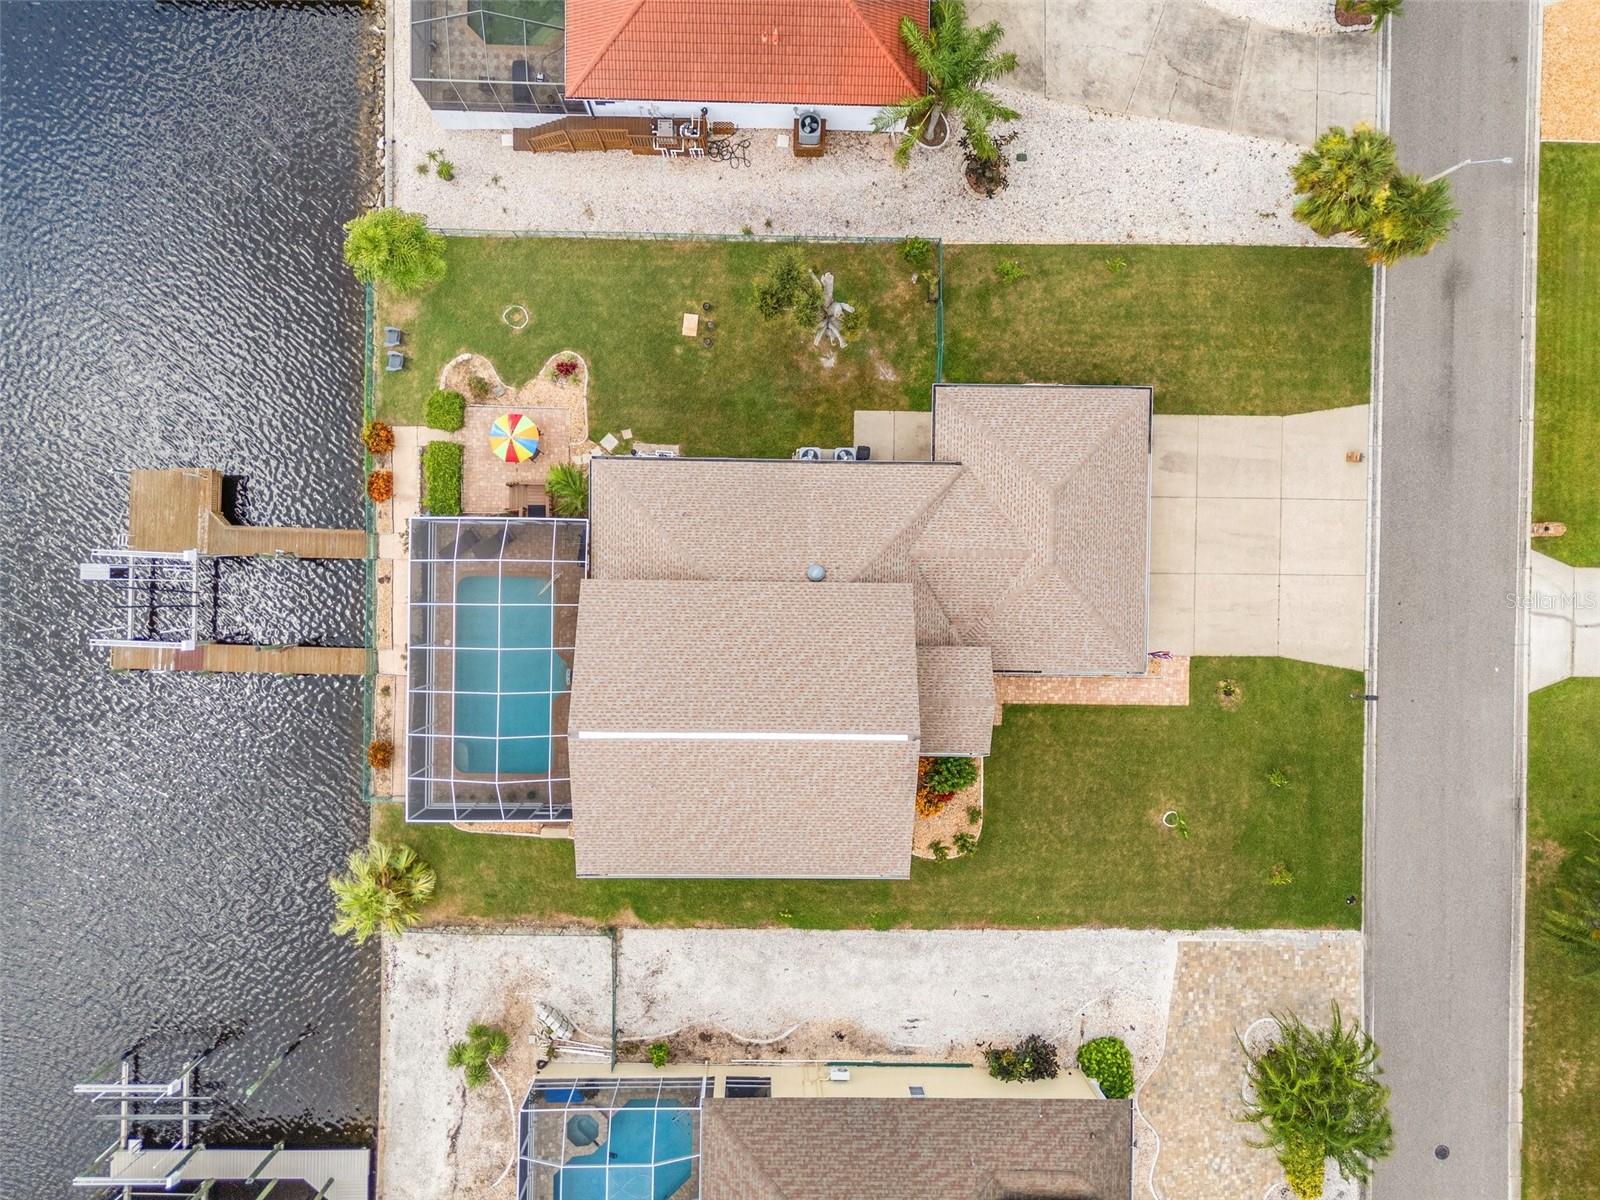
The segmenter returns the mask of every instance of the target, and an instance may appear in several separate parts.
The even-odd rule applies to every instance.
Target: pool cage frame
[[[409,523],[410,575],[406,762],[407,768],[406,819],[412,822],[566,822],[571,813],[566,727],[579,589],[587,571],[588,521],[580,518],[418,516]],[[550,679],[543,689],[503,692],[497,685],[507,655],[519,652],[551,653],[567,665],[567,680]],[[550,607],[551,647],[506,647],[499,644],[499,630],[505,608]],[[503,696],[549,697],[550,712],[546,733],[502,734]],[[496,691],[456,689],[457,651],[496,654]],[[497,614],[494,646],[458,645],[456,615],[461,607],[492,607]],[[455,725],[459,697],[494,697],[494,736],[459,737]],[[547,742],[546,770],[499,772],[502,742]],[[505,602],[503,583],[509,577],[549,580],[549,600],[530,605]],[[457,741],[494,742],[495,771],[467,772],[458,764]],[[460,605],[458,582],[469,577],[493,577],[500,581],[493,605]]]
[[[702,1118],[705,1101],[713,1096],[714,1080],[709,1074],[630,1077],[534,1078],[518,1114],[517,1200],[554,1200],[559,1172],[605,1172],[605,1186],[600,1194],[608,1200],[654,1200],[655,1172],[664,1166],[689,1163],[688,1179],[670,1194],[670,1200],[699,1200]],[[690,1154],[657,1162],[654,1143],[659,1134],[659,1119],[652,1124],[651,1163],[585,1163],[573,1161],[593,1153],[596,1145],[608,1143],[613,1115],[643,1110],[687,1114],[692,1124]],[[603,1136],[597,1144],[575,1146],[567,1136],[568,1121],[581,1113],[605,1117]],[[652,1186],[649,1195],[641,1198],[612,1187],[612,1171],[638,1171],[649,1165]],[[543,1104],[540,1098],[553,1094],[562,1099]],[[586,1188],[572,1188],[580,1196],[595,1194]],[[647,1101],[630,1106],[627,1101]],[[576,1104],[573,1095],[583,1096]]]
[[[560,25],[525,17],[502,0],[410,0],[410,80],[432,110],[566,115],[588,113],[588,105],[565,97],[565,4]],[[521,25],[522,43],[490,41],[486,36],[490,19],[501,29]],[[549,41],[532,40],[553,29],[558,35]]]

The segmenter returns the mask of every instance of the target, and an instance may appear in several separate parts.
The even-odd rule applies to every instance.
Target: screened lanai
[[[411,78],[431,108],[438,110],[543,113],[586,112],[581,101],[569,106],[564,98],[565,60],[565,0],[411,0]]]
[[[660,1075],[648,1078],[616,1078],[534,1079],[519,1115],[518,1200],[697,1200],[700,1194],[701,1109],[713,1086],[710,1078]]]
[[[586,520],[500,517],[415,517],[410,523],[410,626],[407,710],[407,819],[413,821],[565,821],[571,817],[566,729],[579,588],[586,569],[587,524]]]

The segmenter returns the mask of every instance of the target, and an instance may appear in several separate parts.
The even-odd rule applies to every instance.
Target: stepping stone
[[[599,445],[608,453],[616,449],[619,443],[618,439],[615,435],[608,433],[601,440]]]
[[[694,337],[698,335],[699,313],[688,312],[683,314],[681,333],[684,337]]]
[[[634,436],[632,429],[624,429],[619,436],[624,440],[633,440]]]

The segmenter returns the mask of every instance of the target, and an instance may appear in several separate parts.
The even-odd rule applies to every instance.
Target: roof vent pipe
[[[811,563],[806,570],[806,578],[812,582],[822,582],[826,577],[826,570],[820,563]]]

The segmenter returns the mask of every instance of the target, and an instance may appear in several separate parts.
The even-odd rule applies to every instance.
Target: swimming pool
[[[570,1159],[556,1172],[553,1185],[554,1200],[669,1200],[691,1177],[695,1114],[674,1099],[633,1099],[611,1114],[607,1138],[588,1154]]]
[[[457,581],[455,614],[454,687],[454,761],[461,773],[499,776],[540,775],[551,770],[552,697],[570,687],[569,666],[553,648],[553,585],[546,579],[507,575],[463,577]]]

